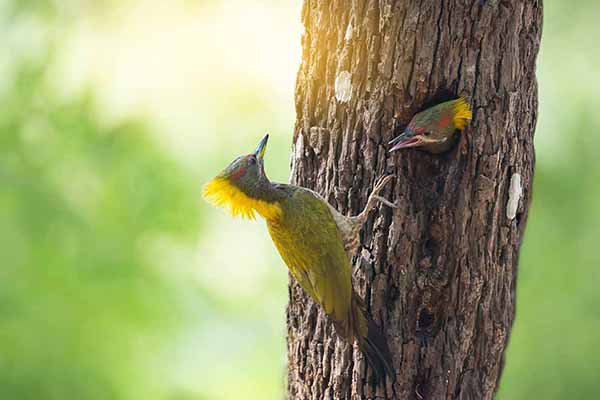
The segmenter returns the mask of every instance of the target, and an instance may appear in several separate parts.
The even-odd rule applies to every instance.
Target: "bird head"
[[[473,117],[470,108],[463,97],[458,99],[442,103],[427,109],[415,115],[410,122],[403,133],[390,142],[393,146],[389,152],[407,148],[419,148],[432,153],[440,153],[449,149],[454,142],[456,130],[463,131],[467,123]]]
[[[268,133],[259,143],[255,151],[249,154],[240,156],[235,159],[219,174],[205,185],[203,193],[204,198],[214,205],[228,207],[234,216],[240,215],[244,217],[253,218],[255,210],[265,217],[269,217],[272,211],[267,207],[269,190],[271,184],[264,171],[264,156],[269,136]]]
[[[231,184],[236,186],[244,192],[250,195],[254,189],[258,186],[261,180],[266,179],[264,168],[264,156],[269,136],[267,133],[259,143],[255,151],[249,154],[240,156],[233,160],[217,177],[228,180]]]

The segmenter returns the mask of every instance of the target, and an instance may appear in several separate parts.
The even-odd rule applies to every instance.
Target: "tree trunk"
[[[321,1],[305,0],[302,15],[305,31],[302,39],[303,57],[297,80],[292,182],[316,190],[343,214],[356,215],[364,205],[376,178],[388,172],[396,177],[383,194],[399,205],[396,211],[382,206],[372,214],[361,234],[362,249],[353,260],[354,286],[385,333],[394,358],[397,380],[377,385],[358,348],[340,340],[320,309],[291,280],[288,313],[288,394],[290,399],[491,399],[497,389],[515,310],[515,290],[518,255],[530,202],[534,160],[533,134],[537,115],[535,64],[541,37],[542,3],[535,0],[446,0],[397,1],[387,0]],[[473,108],[473,119],[455,148],[444,155],[432,155],[412,149],[390,154],[388,143],[423,105],[446,99],[449,94],[464,96]]]

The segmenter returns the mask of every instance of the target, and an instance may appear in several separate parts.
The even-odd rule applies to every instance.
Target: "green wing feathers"
[[[282,205],[284,212],[280,219],[268,222],[269,232],[280,254],[294,277],[306,292],[320,304],[328,316],[337,321],[347,320],[351,305],[351,291],[352,293],[350,263],[344,249],[342,238],[329,209],[327,204],[307,190],[297,189]]]
[[[327,203],[311,191],[300,188],[294,188],[288,199],[282,202],[283,213],[280,219],[268,220],[268,228],[273,241],[289,270],[300,285],[313,299],[319,303],[334,324],[337,334],[349,341],[356,339],[361,350],[379,378],[387,375],[394,378],[391,355],[385,339],[379,328],[368,315],[363,303],[353,290],[351,279],[351,267],[349,258],[345,251],[342,237]]]

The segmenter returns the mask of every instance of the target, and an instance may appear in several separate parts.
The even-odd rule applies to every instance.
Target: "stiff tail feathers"
[[[364,305],[358,296],[353,294],[352,306],[354,315],[354,335],[357,341],[359,347],[365,356],[369,365],[374,369],[377,379],[382,379],[386,374],[391,380],[395,379],[395,373],[391,354],[385,338],[380,328],[369,316]]]

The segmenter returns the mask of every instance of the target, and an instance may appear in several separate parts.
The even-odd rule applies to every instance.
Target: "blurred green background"
[[[0,0],[0,400],[129,399],[280,399],[284,394],[286,272],[261,222],[236,221],[200,201],[201,185],[236,155],[250,150],[266,130],[273,134],[267,158],[272,180],[287,181],[294,114],[293,87],[300,56],[300,3],[275,1],[111,0]],[[517,316],[498,398],[505,399],[594,399],[600,391],[600,258],[595,248],[600,237],[600,111],[600,52],[596,51],[600,5],[597,1],[567,2],[546,0],[543,44],[539,60],[540,116],[536,135],[537,159],[534,198],[519,268]]]

